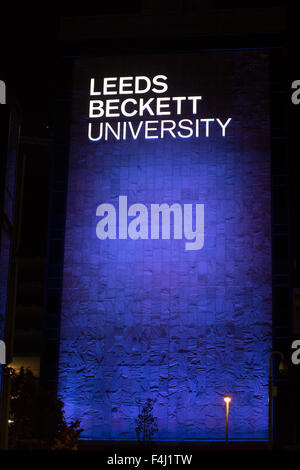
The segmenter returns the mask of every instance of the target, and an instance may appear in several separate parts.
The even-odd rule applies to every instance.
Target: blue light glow
[[[145,59],[132,57],[108,59],[78,59],[75,63],[73,110],[71,132],[59,370],[59,394],[65,403],[67,419],[80,419],[84,438],[94,439],[136,440],[135,419],[148,397],[155,399],[154,410],[159,430],[155,440],[225,439],[225,395],[231,395],[229,439],[248,440],[267,439],[268,413],[267,381],[268,355],[271,345],[271,261],[270,184],[267,54],[255,51],[241,51],[228,53],[209,52],[174,56],[155,56]],[[145,140],[139,137],[124,141],[90,142],[87,137],[87,105],[89,96],[84,93],[90,76],[96,76],[100,69],[107,76],[165,74],[174,96],[201,94],[201,116],[233,116],[223,139],[220,125],[217,133],[212,126],[209,138],[176,139],[166,134],[164,139]],[[127,196],[128,206],[141,203],[149,209],[152,204],[204,204],[204,245],[198,250],[184,250],[185,239],[167,239],[98,238],[96,209],[101,203],[118,207],[120,195]],[[120,227],[116,216],[117,232]]]

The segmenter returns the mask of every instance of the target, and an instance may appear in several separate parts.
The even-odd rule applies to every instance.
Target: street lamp
[[[272,444],[272,423],[273,405],[272,398],[277,396],[277,387],[273,386],[272,385],[272,359],[275,355],[279,355],[280,357],[280,362],[278,368],[278,369],[281,374],[285,374],[287,371],[287,365],[284,359],[284,354],[279,351],[274,351],[270,353],[269,360],[269,371],[268,394],[268,406],[269,410],[268,435],[269,445],[271,448]]]
[[[226,404],[226,443],[228,443],[228,426],[229,410],[229,403],[231,402],[231,398],[230,396],[226,396],[224,397],[224,401]]]

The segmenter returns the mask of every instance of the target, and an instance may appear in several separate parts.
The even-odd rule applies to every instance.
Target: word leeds
[[[170,240],[171,236],[171,225],[174,239],[183,239],[190,240],[185,243],[185,250],[199,250],[203,248],[204,242],[204,204],[196,204],[195,211],[193,209],[193,204],[183,204],[183,208],[179,203],[175,203],[170,206],[166,203],[160,204],[150,204],[150,212],[144,204],[136,203],[128,207],[127,200],[127,196],[119,196],[118,200],[119,206],[117,211],[113,204],[105,203],[99,205],[96,210],[96,216],[100,216],[101,218],[96,227],[96,235],[100,240],[113,239],[150,239],[155,240],[159,239]],[[131,219],[128,225],[128,218],[132,218]],[[193,218],[193,212],[195,212],[195,216]]]
[[[90,92],[88,134],[89,140],[95,142],[102,140],[125,140],[129,138],[162,139],[168,135],[174,138],[209,137],[213,131],[216,136],[226,137],[227,128],[232,118],[217,118],[204,116],[200,117],[202,96],[158,96],[168,91],[167,77],[163,75],[157,75],[151,79],[146,76],[135,76],[102,78],[102,81],[90,78]],[[189,118],[178,119],[177,116],[187,115]],[[168,116],[174,119],[162,118]],[[147,93],[147,97],[140,96]],[[155,95],[149,97],[149,93]],[[156,116],[160,119],[152,119]],[[134,95],[129,97],[125,95]]]

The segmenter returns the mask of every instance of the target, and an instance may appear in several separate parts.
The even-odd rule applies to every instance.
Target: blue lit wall
[[[267,439],[268,410],[267,393],[268,354],[271,347],[271,248],[268,92],[268,56],[262,52],[239,51],[235,52],[209,52],[181,55],[86,59],[75,60],[67,206],[58,391],[65,404],[67,419],[81,419],[85,438],[104,440],[136,439],[135,418],[148,397],[155,399],[154,412],[158,419],[159,433],[154,437],[158,440],[225,439],[225,408],[223,396],[229,393],[232,397],[230,412],[230,439]],[[157,74],[168,75],[169,96],[203,95],[200,117],[233,118],[224,139],[213,126],[210,137],[173,138],[167,135],[165,139],[88,142],[87,136],[89,81],[91,77],[138,75],[152,76]],[[128,195],[128,204],[143,203],[149,208],[152,203],[205,204],[205,237],[203,249],[196,251],[185,251],[185,240],[99,240],[96,235],[96,207],[102,203],[118,204],[118,195]]]

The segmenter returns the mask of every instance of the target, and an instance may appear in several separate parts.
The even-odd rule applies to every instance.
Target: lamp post
[[[268,409],[269,413],[268,426],[268,435],[269,447],[272,447],[273,436],[272,433],[272,423],[273,405],[272,398],[277,396],[277,387],[272,387],[272,358],[276,355],[280,355],[280,361],[278,369],[281,374],[285,374],[287,371],[287,366],[285,362],[283,353],[279,351],[271,351],[269,358],[269,370],[268,393]]]
[[[226,404],[226,445],[228,442],[228,427],[229,411],[229,403],[231,402],[231,398],[230,396],[226,396],[224,397],[224,401]]]

